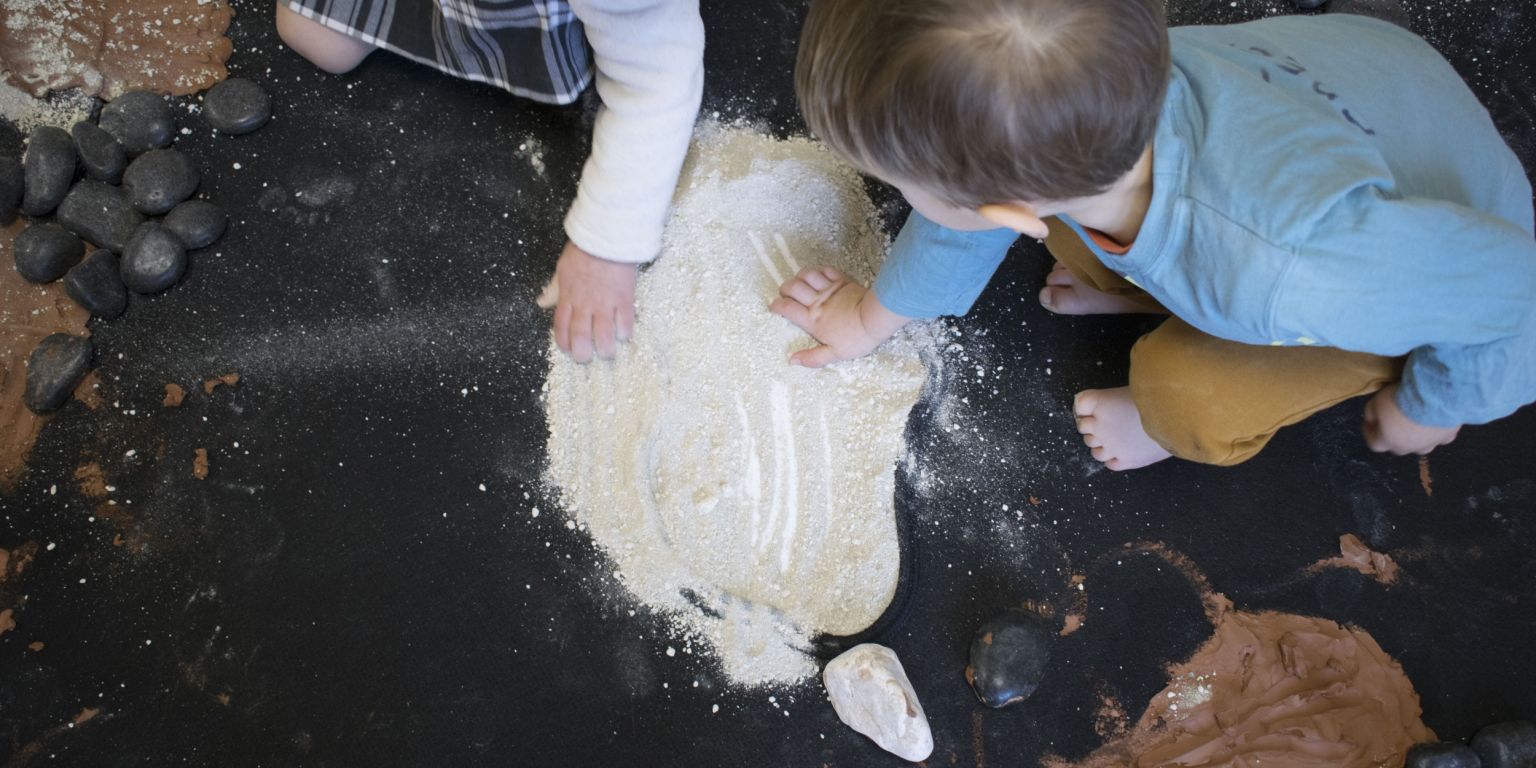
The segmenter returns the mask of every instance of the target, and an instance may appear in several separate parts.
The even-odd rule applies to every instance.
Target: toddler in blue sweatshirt
[[[1372,450],[1423,454],[1454,439],[1461,426],[1495,420],[1536,399],[1536,247],[1530,182],[1486,112],[1445,60],[1412,33],[1374,18],[1336,14],[1167,30],[1160,0],[816,0],[808,18],[795,78],[801,104],[812,130],[850,162],[898,187],[915,209],[870,290],[827,268],[809,268],[785,283],[773,308],[822,342],[791,360],[812,367],[866,354],[911,319],[967,312],[1019,234],[1043,239],[1058,262],[1039,299],[1061,314],[1152,312],[1171,316],[1133,347],[1128,386],[1077,393],[1074,408],[1079,431],[1094,457],[1113,470],[1132,469],[1172,456],[1224,466],[1257,454],[1277,430],[1348,398],[1370,395],[1362,431]]]

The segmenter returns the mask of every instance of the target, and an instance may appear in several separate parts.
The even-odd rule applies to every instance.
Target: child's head
[[[927,215],[935,203],[972,213],[989,203],[1066,201],[1101,193],[1132,168],[1153,137],[1168,81],[1169,43],[1161,0],[814,0],[803,34],[795,76],[798,97],[809,127],[830,146],[865,171],[894,183]]]

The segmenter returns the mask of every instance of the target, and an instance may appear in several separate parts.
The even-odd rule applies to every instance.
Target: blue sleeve
[[[1275,302],[1277,329],[1340,348],[1385,355],[1409,355],[1397,402],[1407,417],[1421,424],[1437,427],[1484,423],[1507,415],[1536,399],[1536,244],[1526,220],[1518,223],[1453,203],[1413,198],[1389,199],[1373,188],[1360,188],[1323,215],[1308,242],[1300,248]]]
[[[1006,229],[967,232],[949,229],[936,224],[913,211],[897,237],[874,283],[873,291],[883,306],[895,314],[910,318],[929,318],[944,315],[963,315],[970,309],[1018,237],[1016,232]]]

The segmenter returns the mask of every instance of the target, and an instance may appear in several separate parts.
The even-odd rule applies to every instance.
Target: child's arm
[[[593,129],[592,149],[584,168],[577,194],[563,224],[570,240],[557,265],[558,304],[554,320],[556,343],[580,362],[590,358],[593,350],[608,357],[632,324],[635,265],[653,259],[659,251],[666,214],[689,143],[702,95],[704,38],[697,0],[572,0],[571,7],[583,25],[594,55],[596,88],[603,101]]]
[[[1274,300],[1276,328],[1328,345],[1385,355],[1409,355],[1401,385],[1387,389],[1367,414],[1377,418],[1366,430],[1374,449],[1419,453],[1451,439],[1460,425],[1484,423],[1502,417],[1536,399],[1536,240],[1532,240],[1530,207],[1525,204],[1520,224],[1449,202],[1413,198],[1392,199],[1369,187],[1350,192],[1319,219],[1308,253],[1298,257]],[[1521,182],[1511,191],[1529,201],[1531,187]]]
[[[1007,229],[965,232],[944,228],[913,211],[897,237],[871,289],[867,289],[833,269],[810,268],[785,283],[771,309],[813,335],[822,345],[792,354],[791,363],[815,367],[868,354],[912,319],[963,314],[969,310],[1019,235]]]

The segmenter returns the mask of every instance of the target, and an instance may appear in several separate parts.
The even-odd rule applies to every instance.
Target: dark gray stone
[[[1434,742],[1415,745],[1408,752],[1404,768],[1480,768],[1481,764],[1479,757],[1473,750],[1464,744],[1452,742]]]
[[[0,157],[0,225],[8,225],[15,219],[23,197],[24,173],[20,161],[12,156]]]
[[[123,189],[100,181],[83,180],[76,183],[57,210],[56,219],[58,223],[82,238],[97,246],[121,253],[145,217],[134,208]]]
[[[35,223],[30,225],[15,238],[12,248],[17,272],[25,279],[34,283],[47,283],[59,279],[72,267],[79,262],[84,251],[84,245],[78,237],[54,223]]]
[[[121,278],[119,261],[113,253],[105,249],[97,249],[65,274],[64,283],[67,294],[77,303],[97,318],[108,320],[118,317],[125,311],[128,300],[128,291]]]
[[[82,121],[75,124],[71,131],[81,165],[91,178],[112,183],[119,183],[127,163],[127,153],[123,146],[109,133],[94,124]]]
[[[186,251],[180,239],[164,227],[155,222],[148,222],[140,226],[126,248],[121,259],[120,272],[123,281],[130,290],[142,294],[155,293],[169,288],[180,280],[186,269],[187,261]]]
[[[969,661],[965,674],[978,698],[988,707],[1000,708],[1022,701],[1034,693],[1045,673],[1057,631],[1055,623],[1035,613],[1020,611],[1009,611],[986,622],[977,630],[970,648]]]
[[[63,333],[54,333],[44,338],[28,357],[23,403],[35,413],[42,414],[56,410],[67,401],[73,390],[89,369],[94,350],[90,339]]]
[[[249,133],[263,126],[271,118],[271,98],[258,84],[244,78],[229,78],[209,89],[204,98],[203,114],[211,126],[225,134],[238,135]]]
[[[1483,727],[1472,739],[1471,746],[1480,759],[1483,768],[1536,768],[1536,724],[1528,721],[1509,721]]]
[[[123,175],[123,186],[134,206],[142,212],[151,215],[165,214],[196,191],[200,180],[200,172],[189,157],[175,149],[156,149],[144,153],[130,163]]]
[[[228,215],[222,208],[205,200],[189,200],[178,205],[164,217],[163,225],[180,238],[187,249],[191,250],[205,247],[218,240],[227,227]]]
[[[157,94],[145,91],[131,91],[121,95],[102,108],[99,120],[99,126],[113,136],[123,145],[129,156],[135,156],[149,150],[169,146],[174,136],[175,126],[169,106],[163,98]]]
[[[76,151],[70,135],[59,127],[39,126],[32,131],[26,148],[24,164],[24,190],[22,211],[29,216],[38,217],[51,213],[66,195],[74,178],[76,167]]]

